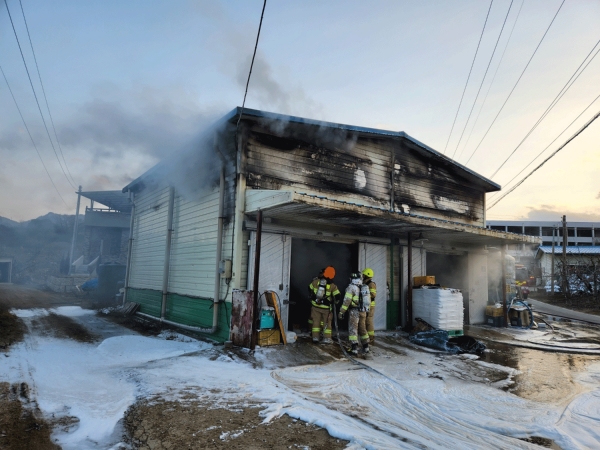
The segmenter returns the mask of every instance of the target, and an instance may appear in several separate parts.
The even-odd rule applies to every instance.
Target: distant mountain
[[[0,216],[0,226],[11,227],[16,227],[20,225],[20,223],[4,217]]]

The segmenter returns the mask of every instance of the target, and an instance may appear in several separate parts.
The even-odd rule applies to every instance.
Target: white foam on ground
[[[262,414],[266,422],[283,414],[325,427],[332,436],[351,441],[350,449],[447,448],[487,449],[492,448],[540,448],[516,438],[534,436],[550,438],[563,448],[575,449],[594,448],[600,439],[600,364],[591,367],[579,380],[589,391],[576,397],[567,408],[526,400],[481,382],[465,381],[453,375],[468,370],[469,358],[444,358],[442,365],[438,355],[405,349],[407,356],[377,357],[368,363],[385,376],[367,370],[343,360],[325,365],[307,365],[274,370],[270,368],[258,369],[234,356],[224,354],[215,359],[212,345],[196,341],[181,342],[169,335],[163,339],[138,336],[120,336],[107,339],[98,345],[32,335],[27,335],[25,342],[12,347],[8,357],[0,357],[0,379],[12,382],[27,382],[42,411],[47,415],[78,417],[80,423],[68,431],[57,431],[53,436],[64,449],[105,449],[117,444],[114,431],[125,410],[139,398],[155,394],[174,399],[184,390],[206,397],[212,388],[220,391],[212,405],[232,408],[230,401],[240,405],[258,402],[263,405]],[[508,380],[514,372],[506,370]]]

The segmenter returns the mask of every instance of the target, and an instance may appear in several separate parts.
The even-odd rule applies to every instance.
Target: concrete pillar
[[[485,311],[488,301],[488,295],[487,254],[480,252],[468,252],[468,275],[469,297],[469,313],[468,318],[470,324],[480,324],[485,323]]]

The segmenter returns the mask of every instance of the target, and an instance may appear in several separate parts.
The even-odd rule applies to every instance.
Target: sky
[[[517,182],[600,111],[600,69],[600,57],[595,57],[531,135],[517,148],[579,66],[588,62],[600,47],[600,1],[585,0],[496,0],[492,3],[476,0],[440,1],[315,1],[270,0],[267,5],[246,103],[246,107],[333,122],[405,132],[506,188]],[[42,121],[4,2],[0,2],[0,64],[37,148],[33,145],[1,73],[0,84],[0,216],[23,222],[49,212],[75,214],[77,185],[85,191],[120,189],[152,166],[190,143],[211,123],[242,103],[263,1],[61,1],[21,0],[46,96],[42,90],[18,0],[6,0],[47,127]],[[600,221],[600,118],[514,191],[487,212],[487,219],[518,220],[555,220],[566,214],[568,219]],[[558,9],[556,18],[528,64]],[[500,195],[488,195],[490,206]],[[495,173],[512,151],[514,155]]]

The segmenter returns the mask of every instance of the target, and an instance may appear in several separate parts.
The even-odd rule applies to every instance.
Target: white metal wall
[[[419,247],[413,247],[412,252],[412,277],[426,275],[426,250]],[[406,307],[406,302],[408,287],[408,250],[406,246],[403,246],[402,253],[403,274],[402,277],[402,302],[403,308]],[[403,311],[403,318],[406,320],[404,309]]]
[[[163,267],[165,252],[167,229],[167,220],[169,196],[169,191],[168,187],[151,191],[143,190],[135,199],[136,207],[135,211],[133,241],[131,260],[129,286],[133,288],[162,290]]]
[[[263,292],[266,290],[274,291],[278,294],[281,301],[281,312],[283,325],[287,329],[289,310],[288,299],[289,301],[289,277],[290,273],[291,237],[283,234],[262,233],[261,240],[261,249],[259,275],[259,292]],[[250,247],[248,263],[248,289],[252,290],[254,278],[254,261],[256,237],[256,233],[252,231],[250,240],[251,244]]]
[[[386,320],[388,295],[387,278],[387,274],[388,246],[365,243],[359,243],[359,268],[361,271],[368,267],[374,271],[374,276],[373,280],[377,286],[377,290],[376,305],[374,322],[375,330],[386,330]]]
[[[190,201],[178,194],[175,196],[170,267],[168,290],[174,293],[212,298],[214,296],[215,266],[218,218],[218,205],[219,197],[218,188],[203,197],[202,201]],[[223,251],[227,250],[227,246],[223,245]]]

